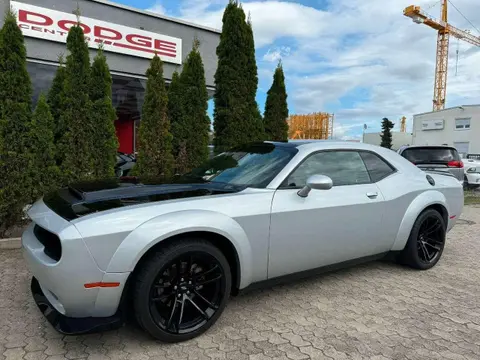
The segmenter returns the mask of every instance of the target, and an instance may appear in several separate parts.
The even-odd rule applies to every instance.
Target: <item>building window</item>
[[[47,95],[52,83],[56,73],[57,66],[38,63],[31,62],[27,62],[27,70],[31,78],[33,94],[32,95],[32,106],[35,107],[39,96],[41,92]]]
[[[470,118],[458,118],[460,119],[455,119],[455,126],[456,130],[461,130],[470,129]]]

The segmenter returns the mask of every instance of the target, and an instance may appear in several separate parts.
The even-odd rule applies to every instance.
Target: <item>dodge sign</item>
[[[99,43],[103,43],[105,51],[120,53],[138,57],[151,58],[156,54],[164,61],[178,64],[182,64],[182,39],[158,34],[138,29],[110,23],[82,16],[80,25],[84,32],[89,47],[98,48]],[[25,36],[58,42],[66,43],[68,30],[77,23],[76,15],[40,7],[11,0],[11,6],[17,15],[18,24]]]

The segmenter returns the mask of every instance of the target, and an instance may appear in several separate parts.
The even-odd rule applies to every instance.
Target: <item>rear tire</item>
[[[433,209],[428,209],[421,213],[415,222],[405,248],[400,254],[399,258],[400,262],[413,268],[421,270],[426,270],[432,268],[440,259],[444,249],[446,237],[446,227],[445,222],[441,214],[437,211]]]
[[[210,243],[201,239],[185,239],[176,241],[153,254],[146,260],[136,277],[133,300],[136,319],[140,326],[153,337],[163,342],[171,343],[185,341],[198,336],[203,333],[214,324],[224,310],[231,291],[231,274],[229,264],[222,252]]]

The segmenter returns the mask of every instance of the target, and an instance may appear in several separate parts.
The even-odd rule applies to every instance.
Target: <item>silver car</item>
[[[22,236],[24,256],[33,275],[31,287],[37,305],[55,328],[65,334],[77,334],[108,329],[122,325],[128,312],[133,313],[141,327],[155,338],[167,342],[183,341],[199,335],[213,325],[223,311],[230,296],[252,287],[384,257],[389,253],[402,263],[421,270],[432,268],[439,260],[445,247],[446,234],[453,226],[463,210],[463,188],[455,178],[447,174],[424,172],[393,151],[370,145],[346,142],[315,142],[275,143],[267,142],[242,146],[216,156],[189,174],[168,180],[129,179],[77,184],[50,194],[34,204],[28,213],[33,222]]]

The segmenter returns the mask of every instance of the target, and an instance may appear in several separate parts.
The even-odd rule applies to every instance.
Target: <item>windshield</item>
[[[431,147],[413,147],[405,150],[402,154],[405,158],[412,162],[416,164],[427,163],[447,163],[450,161],[457,161],[461,159],[456,149],[452,148],[438,147],[439,148]]]
[[[293,157],[297,153],[297,149],[293,147],[276,146],[269,143],[261,143],[238,147],[226,152],[220,154],[214,157],[201,166],[193,170],[187,176],[201,178],[206,181],[217,182],[261,188],[266,187],[281,170]]]

